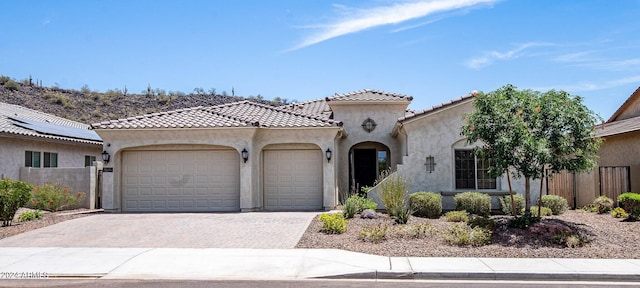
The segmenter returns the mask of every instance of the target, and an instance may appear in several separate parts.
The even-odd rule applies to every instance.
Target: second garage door
[[[319,150],[268,150],[264,152],[264,206],[265,210],[279,211],[290,210],[319,210],[323,208],[323,201],[322,152]]]
[[[236,211],[240,210],[239,165],[240,161],[238,152],[231,150],[205,150],[201,151],[123,151],[123,186],[122,207],[123,211],[139,211],[162,212],[173,211],[180,212],[203,211]]]

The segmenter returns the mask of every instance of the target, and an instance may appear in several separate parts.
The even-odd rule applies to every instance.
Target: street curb
[[[613,281],[636,282],[640,282],[640,274],[615,274],[593,273],[545,273],[507,272],[400,272],[379,271],[375,272],[368,272],[347,274],[313,277],[315,279],[373,279],[396,280],[524,280],[539,281],[543,280],[550,281],[591,281],[600,282]]]

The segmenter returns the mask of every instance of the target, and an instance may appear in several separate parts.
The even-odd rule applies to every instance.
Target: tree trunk
[[[544,166],[542,169],[542,176],[540,180],[539,198],[538,203],[538,216],[541,217],[542,199],[542,193],[544,178],[545,180],[544,173]]]
[[[530,207],[531,209],[530,192],[530,177],[525,177],[525,212],[528,214],[532,213],[531,212]]]
[[[507,175],[507,180],[509,188],[509,192],[511,200],[512,213],[514,217],[517,217],[517,214],[515,202],[510,179],[509,171],[508,168],[506,173]]]

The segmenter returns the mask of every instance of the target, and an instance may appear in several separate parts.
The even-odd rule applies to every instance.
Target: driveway
[[[100,214],[74,219],[0,240],[0,247],[123,247],[146,248],[294,248],[317,212],[252,212],[250,213],[188,213],[144,214]]]

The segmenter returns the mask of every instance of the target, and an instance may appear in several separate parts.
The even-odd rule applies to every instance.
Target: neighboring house
[[[420,191],[442,192],[447,197],[463,191],[483,191],[497,195],[505,195],[507,188],[505,178],[491,179],[486,174],[486,163],[469,154],[470,148],[460,134],[463,114],[472,111],[472,95],[419,112],[406,110],[413,97],[373,90],[362,90],[317,100],[277,107],[245,101],[209,107],[197,107],[97,123],[92,126],[104,141],[104,150],[112,156],[103,173],[103,208],[109,211],[281,211],[333,209],[346,194],[365,186],[372,186],[381,171],[391,168],[407,175],[411,185],[411,192]],[[513,180],[519,194],[524,192],[522,181]],[[532,182],[532,196],[536,197],[538,185]]]
[[[62,182],[77,189],[82,192],[90,193],[89,183],[79,176],[62,169],[64,168],[81,168],[92,165],[94,160],[100,160],[100,154],[102,150],[102,142],[100,138],[88,125],[66,119],[20,106],[0,102],[0,178],[9,178],[39,184],[43,182]],[[91,201],[88,196],[86,202]],[[74,182],[83,182],[81,185]],[[89,207],[89,204],[83,206]]]

